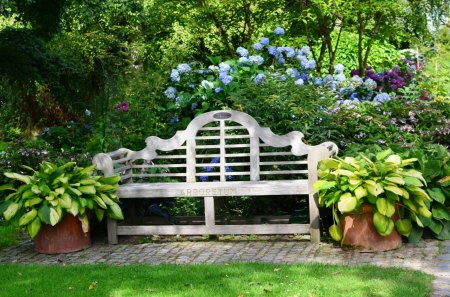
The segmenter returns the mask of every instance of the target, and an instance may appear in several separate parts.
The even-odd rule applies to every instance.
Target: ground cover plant
[[[28,295],[37,296],[108,296],[117,297],[134,296],[314,296],[318,297],[327,296],[365,297],[370,296],[388,297],[401,296],[421,297],[430,295],[432,277],[422,272],[393,268],[386,268],[371,266],[345,266],[320,264],[282,265],[255,263],[236,263],[221,265],[187,265],[183,266],[163,265],[152,266],[136,265],[119,266],[97,265],[61,265],[57,266],[29,265],[0,265],[0,292],[11,297]]]
[[[0,248],[5,247],[12,246],[16,244],[18,240],[18,237],[19,233],[17,227],[13,226],[9,224],[5,224],[5,222],[4,221],[0,221]]]

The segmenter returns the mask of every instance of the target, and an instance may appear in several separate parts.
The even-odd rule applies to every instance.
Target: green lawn
[[[20,296],[109,296],[113,297],[126,296],[206,296],[304,296],[308,297],[331,296],[359,296],[363,297],[372,296],[392,297],[405,296],[411,297],[418,296],[422,297],[430,295],[432,276],[419,272],[400,269],[365,266],[352,267],[317,264],[297,265],[278,265],[251,263],[249,264],[238,263],[227,265],[194,265],[180,266],[168,265],[150,266],[138,265],[122,266],[100,265],[37,266],[15,265],[0,265],[0,295],[9,297]]]
[[[18,231],[16,227],[9,225],[5,224],[2,222],[0,222],[0,248],[3,247],[11,246],[15,244],[16,244],[18,237]]]

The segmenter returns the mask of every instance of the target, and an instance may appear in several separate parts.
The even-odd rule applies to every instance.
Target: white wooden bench
[[[166,140],[153,136],[146,138],[146,147],[140,151],[133,151],[123,148],[110,153],[101,153],[94,156],[93,163],[107,176],[119,174],[123,177],[117,192],[120,199],[147,198],[204,197],[205,225],[123,225],[108,219],[108,239],[110,244],[116,244],[118,235],[158,235],[249,234],[309,234],[312,242],[320,242],[319,215],[316,195],[313,194],[313,185],[317,178],[317,167],[319,161],[337,153],[337,147],[332,141],[313,146],[302,143],[303,133],[296,131],[283,135],[276,135],[268,128],[261,128],[256,120],[243,112],[228,110],[226,111],[214,111],[203,114],[191,121],[186,130],[179,131],[171,138]],[[217,225],[215,217],[214,197],[309,195],[310,224],[285,224]],[[211,163],[211,158],[216,158],[217,163]]]

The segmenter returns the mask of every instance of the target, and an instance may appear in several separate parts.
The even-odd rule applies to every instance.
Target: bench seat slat
[[[276,180],[272,181],[238,181],[216,182],[179,183],[134,183],[124,184],[119,187],[117,193],[120,198],[147,198],[170,197],[180,197],[231,196],[245,196],[249,195],[253,196],[288,195],[293,195],[308,194],[308,180]]]
[[[145,225],[123,226],[117,225],[117,235],[146,235],[150,234],[159,235],[171,235],[175,234],[184,235],[224,234],[300,234],[308,233],[310,228],[309,224],[256,224],[252,225],[216,225],[208,227],[204,225],[151,225],[153,226]]]

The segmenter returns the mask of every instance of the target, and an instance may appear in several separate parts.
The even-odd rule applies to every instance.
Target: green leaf
[[[384,192],[383,186],[381,184],[377,183],[374,185],[367,183],[367,179],[366,181],[364,181],[367,185],[366,187],[369,193],[374,196],[378,196],[380,194]]]
[[[422,228],[419,228],[415,226],[413,226],[413,228],[409,236],[408,237],[408,242],[412,243],[416,243],[422,238],[423,230]]]
[[[424,217],[426,218],[430,218],[432,215],[431,211],[425,206],[421,206],[418,210],[419,214]]]
[[[391,234],[394,227],[394,224],[392,219],[385,216],[378,212],[374,212],[373,219],[373,221],[375,228],[379,234],[383,236],[387,236]]]
[[[393,183],[400,185],[404,185],[405,183],[404,179],[400,176],[386,176],[386,178],[385,179]]]
[[[76,200],[72,200],[70,210],[69,208],[69,212],[74,216],[77,216],[80,210],[80,206],[78,202]]]
[[[434,200],[442,204],[444,204],[446,199],[444,192],[439,188],[430,188],[432,189],[427,188],[426,190],[430,197]]]
[[[444,226],[441,232],[435,237],[439,240],[450,240],[449,222],[447,222]]]
[[[403,170],[402,173],[403,176],[406,176],[418,178],[420,180],[424,183],[426,183],[425,179],[423,177],[422,173],[416,170],[412,170],[413,169],[409,170]]]
[[[337,169],[339,170],[335,170],[334,172],[339,175],[350,177],[356,177],[356,175],[351,171],[343,169]]]
[[[393,193],[397,195],[403,196],[403,191],[399,188],[395,186],[390,185],[388,186],[384,186],[384,189]]]
[[[392,217],[395,212],[395,206],[386,199],[384,198],[380,198],[376,201],[376,205],[378,212],[385,216],[390,217],[388,218]]]
[[[91,186],[81,186],[77,189],[82,193],[85,194],[92,195],[96,194],[96,190],[94,186],[90,185]]]
[[[412,230],[412,224],[410,220],[408,219],[400,219],[395,222],[395,226],[397,230],[399,233],[400,234],[407,237],[409,236]]]
[[[333,188],[336,184],[336,182],[332,181],[318,180],[320,181],[318,181],[314,183],[314,187],[318,190],[323,190]]]
[[[8,221],[13,217],[14,217],[17,212],[21,206],[19,203],[12,202],[4,212],[3,215],[6,221]]]
[[[31,180],[30,176],[18,174],[16,173],[7,172],[3,174],[5,175],[5,176],[12,179],[21,181],[26,184],[30,184]]]
[[[21,218],[19,220],[19,226],[23,226],[28,224],[30,222],[36,218],[37,214],[37,210],[33,208],[28,212],[21,216]]]
[[[96,202],[98,206],[104,209],[107,209],[107,206],[103,200],[98,196],[94,196],[94,198],[93,198],[95,202]]]
[[[83,232],[85,233],[89,232],[89,222],[88,218],[86,214],[85,214],[81,216],[78,216],[79,221],[80,220],[82,227]]]
[[[399,155],[391,155],[387,158],[386,158],[385,162],[387,163],[391,163],[396,165],[400,165],[402,160],[401,159]]]
[[[346,192],[348,193],[344,193],[339,199],[338,206],[339,211],[342,213],[347,213],[352,211],[356,208],[357,202],[357,201],[356,197],[352,195],[353,194]]]
[[[439,219],[450,221],[450,213],[449,209],[444,206],[436,204],[434,204],[432,208],[432,214],[434,218]]]
[[[431,219],[427,227],[431,230],[437,235],[438,235],[442,232],[443,228],[444,227],[442,223],[436,220]]]
[[[51,207],[50,210],[49,214],[50,218],[50,223],[53,227],[54,226],[59,222],[61,218],[59,214],[58,213],[55,208]]]
[[[343,234],[342,230],[339,225],[333,224],[333,225],[329,227],[329,232],[332,239],[338,242],[340,242],[342,240]]]
[[[423,186],[423,184],[419,179],[414,177],[406,176],[405,178],[404,176],[405,185],[410,186],[415,186],[419,187]]]
[[[367,189],[362,186],[361,186],[357,188],[356,188],[354,192],[355,195],[358,200],[368,195]]]
[[[109,218],[116,220],[124,220],[122,211],[120,207],[117,203],[114,203],[114,204],[110,206],[107,212]]]
[[[31,238],[35,238],[35,236],[39,233],[41,226],[41,222],[39,218],[40,217],[35,217],[31,224],[28,224],[27,226],[27,230]]]
[[[390,149],[386,149],[388,150],[385,150],[376,154],[376,160],[380,161],[385,159],[385,158],[391,154],[392,154],[392,150]]]
[[[1,186],[0,187],[0,191],[10,190],[14,190],[15,192],[15,188],[13,184],[5,184]]]
[[[38,215],[42,222],[44,222],[46,224],[50,224],[50,209],[47,204],[44,204],[38,211]]]
[[[98,221],[102,221],[105,213],[105,210],[104,210],[100,208],[96,208],[95,211],[96,216],[98,220]]]
[[[71,208],[72,201],[71,196],[67,193],[63,193],[59,199],[59,204],[62,208],[69,209]]]

